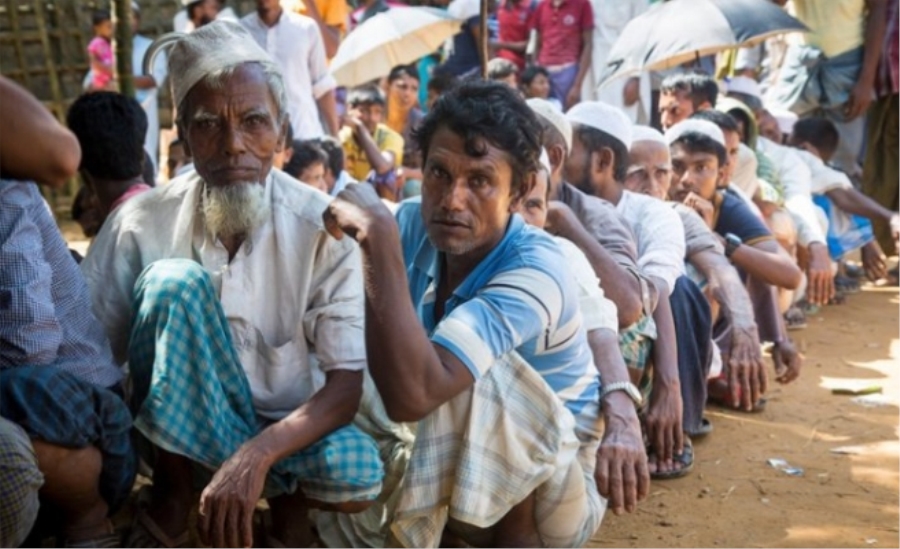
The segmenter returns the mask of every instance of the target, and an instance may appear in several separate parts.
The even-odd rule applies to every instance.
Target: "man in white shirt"
[[[638,248],[638,269],[651,280],[656,295],[652,313],[657,333],[653,348],[653,371],[645,429],[650,448],[649,453],[651,477],[670,478],[686,474],[693,464],[691,443],[683,437],[683,404],[680,386],[674,323],[669,301],[678,279],[684,274],[685,237],[681,221],[677,213],[658,200],[624,190],[623,184],[628,164],[628,148],[631,142],[632,123],[619,109],[599,102],[582,102],[568,111],[566,116],[573,128],[572,149],[566,163],[566,179],[582,191],[613,203],[634,234]],[[646,389],[650,382],[645,370],[643,384]]]
[[[157,57],[149,75],[142,74],[142,68],[143,60],[153,40],[137,33],[140,22],[140,7],[137,2],[132,2],[132,12],[133,48],[132,65],[135,76],[136,97],[147,115],[148,125],[144,147],[153,163],[154,169],[154,175],[157,171],[159,160],[159,136],[160,126],[159,119],[158,90],[167,77],[166,60],[165,56],[161,52]],[[151,185],[156,182],[148,181]]]
[[[239,24],[216,21],[178,40],[168,54],[180,132],[193,155],[195,171],[125,204],[104,224],[81,268],[92,290],[93,308],[110,337],[117,362],[129,361],[137,429],[155,446],[154,482],[150,504],[137,513],[129,543],[142,547],[151,542],[175,547],[188,541],[188,518],[194,502],[193,480],[208,482],[201,496],[198,530],[205,545],[251,547],[253,511],[260,496],[267,498],[272,511],[272,530],[266,534],[286,546],[306,546],[310,538],[306,512],[309,507],[353,513],[367,508],[379,494],[384,471],[375,441],[350,424],[359,406],[366,360],[363,326],[363,290],[359,248],[349,239],[338,241],[327,237],[321,218],[328,197],[294,181],[271,167],[276,153],[284,144],[287,110],[283,83],[276,65]]]
[[[295,138],[302,140],[315,139],[327,135],[336,136],[339,128],[334,91],[337,84],[328,71],[323,40],[315,21],[311,18],[283,10],[278,0],[256,0],[257,10],[242,18],[241,22],[261,47],[268,52],[278,65],[284,78],[288,102],[288,110]]]
[[[173,28],[175,32],[189,33],[198,28],[215,20],[220,20],[237,21],[237,16],[231,8],[222,6],[223,1],[217,0],[181,0],[184,9],[177,12],[173,20]]]

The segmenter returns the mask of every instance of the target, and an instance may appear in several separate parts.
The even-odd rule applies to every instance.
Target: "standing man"
[[[283,76],[288,100],[288,110],[295,139],[303,140],[320,138],[324,135],[336,136],[339,128],[334,90],[337,83],[328,71],[324,43],[318,27],[311,18],[283,10],[278,0],[256,0],[257,11],[242,18],[241,22],[257,42],[275,61]]]
[[[650,75],[647,71],[637,76],[616,79],[601,86],[601,78],[606,68],[610,50],[628,22],[648,9],[650,5],[650,0],[592,0],[594,23],[591,44],[592,51],[590,68],[582,86],[582,100],[598,100],[620,108],[634,123],[649,124],[651,115]]]
[[[542,0],[535,11],[532,21],[532,29],[537,31],[537,62],[549,70],[553,86],[553,92],[567,110],[580,101],[582,87],[592,59],[592,32],[594,25],[594,16],[590,0]]]
[[[337,51],[343,37],[346,33],[349,20],[349,8],[346,0],[292,0],[286,3],[291,11],[310,17],[316,22],[322,35],[327,58],[332,59]]]
[[[153,162],[153,173],[157,172],[159,157],[159,134],[160,130],[158,96],[158,90],[167,77],[166,58],[162,52],[158,54],[150,75],[143,75],[142,70],[143,59],[153,40],[138,33],[141,14],[139,3],[132,1],[132,12],[133,52],[132,65],[135,75],[134,82],[136,90],[136,98],[146,114],[147,120],[147,129],[144,144],[144,148]]]

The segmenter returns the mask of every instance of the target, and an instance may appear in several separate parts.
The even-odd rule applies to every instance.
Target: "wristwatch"
[[[600,401],[602,402],[604,398],[612,392],[621,391],[625,393],[634,402],[636,407],[641,407],[643,403],[643,398],[637,387],[629,381],[621,381],[607,384],[603,384],[600,396]]]
[[[737,248],[742,245],[742,239],[736,235],[732,233],[727,233],[725,236],[725,257],[730,258]]]

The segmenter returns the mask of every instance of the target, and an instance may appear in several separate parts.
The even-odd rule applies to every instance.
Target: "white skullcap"
[[[707,120],[695,119],[689,118],[674,125],[667,130],[665,134],[665,138],[669,145],[687,133],[699,133],[709,137],[723,146],[727,147],[722,130],[715,124]]]
[[[759,99],[762,97],[761,90],[758,81],[746,76],[735,76],[730,79],[727,84],[727,92],[733,92],[740,93]]]
[[[168,54],[168,71],[172,78],[173,97],[175,106],[180,106],[185,97],[193,87],[210,73],[246,63],[262,63],[277,68],[272,59],[257,43],[249,33],[240,23],[220,20],[208,24],[178,39],[171,48]]]
[[[629,149],[632,142],[632,123],[622,110],[611,105],[597,101],[585,101],[574,106],[565,114],[570,123],[591,127],[604,132],[621,141]]]
[[[544,99],[538,98],[531,98],[526,101],[530,108],[538,115],[544,119],[560,132],[566,144],[567,151],[571,151],[572,145],[572,129],[571,125],[559,108],[552,103]]]
[[[662,144],[663,145],[668,146],[668,142],[663,134],[654,128],[648,126],[636,125],[632,129],[632,143],[635,143],[639,141],[648,141]]]
[[[553,172],[551,165],[549,157],[546,148],[542,147],[540,156],[539,161],[541,165],[549,174]]]
[[[791,111],[778,108],[771,108],[767,107],[766,109],[776,120],[782,134],[791,134],[795,125],[798,120],[798,115]]]

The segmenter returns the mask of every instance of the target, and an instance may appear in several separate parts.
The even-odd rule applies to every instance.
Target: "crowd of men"
[[[50,537],[73,547],[176,547],[193,545],[192,529],[210,546],[513,546],[582,546],[599,530],[605,511],[633,513],[653,483],[690,474],[695,459],[692,441],[714,431],[703,410],[710,404],[750,414],[765,409],[768,386],[797,380],[804,361],[788,334],[821,306],[836,305],[860,283],[843,255],[861,248],[864,276],[891,283],[884,252],[895,254],[900,225],[897,209],[897,0],[840,0],[849,7],[835,15],[831,0],[794,0],[793,9],[812,31],[776,60],[777,40],[718,64],[730,74],[724,82],[693,67],[670,71],[652,94],[648,74],[597,91],[591,50],[607,47],[642,2],[542,0],[534,7],[510,0],[497,9],[501,27],[487,79],[445,70],[463,62],[458,49],[434,69],[423,105],[417,66],[398,66],[382,81],[339,93],[326,65],[344,32],[393,4],[367,1],[350,17],[325,0],[288,8],[269,0],[238,21],[207,0],[186,5],[182,35],[167,52],[163,78],[171,84],[178,138],[168,148],[165,183],[155,187],[159,123],[142,102],[105,89],[86,93],[70,107],[64,128],[28,91],[0,76],[0,117],[11,131],[0,134],[0,540],[10,548]],[[84,258],[69,250],[37,186],[59,187],[77,172],[86,184],[72,211],[93,240]],[[812,108],[806,88],[851,62],[858,73]],[[825,51],[814,77],[791,64],[796,49]],[[529,21],[539,37],[533,60],[524,33],[503,33],[504,21]],[[134,518],[123,532],[109,519],[128,502]],[[551,29],[559,9],[568,23],[582,33]],[[132,498],[138,469],[152,481]],[[867,148],[851,142],[868,131]],[[776,100],[803,97],[802,107]]]

